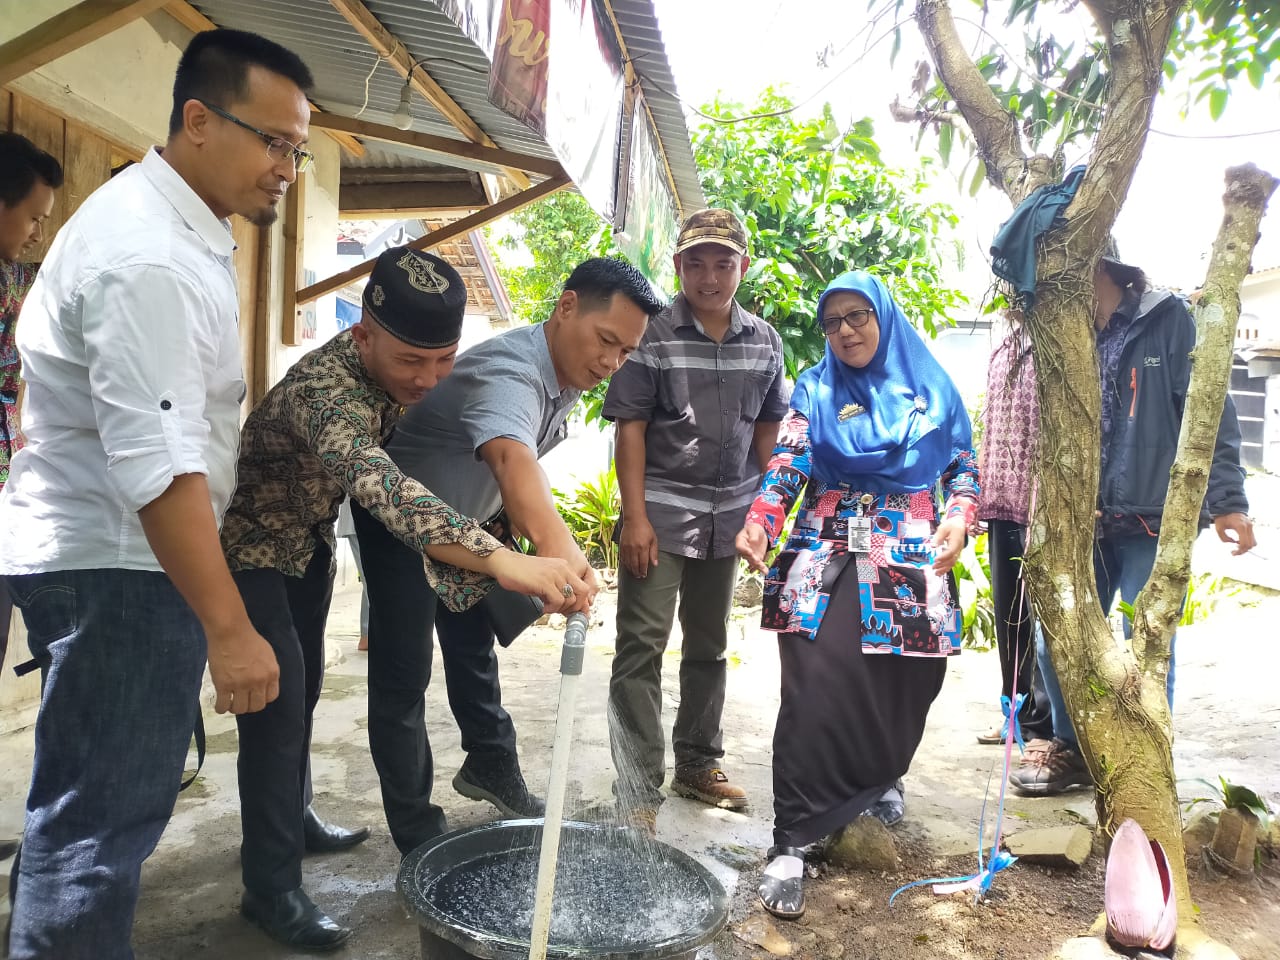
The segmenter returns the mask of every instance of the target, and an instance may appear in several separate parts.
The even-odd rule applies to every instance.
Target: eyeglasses
[[[847,324],[852,329],[859,329],[865,326],[875,314],[875,309],[857,309],[841,316],[825,316],[820,320],[825,335],[833,335],[839,331],[842,325]]]
[[[253,126],[221,108],[203,100],[197,100],[205,107],[222,118],[260,137],[265,143],[268,157],[278,163],[290,157],[297,172],[301,173],[310,168],[314,160],[314,155],[282,138],[275,136]]]

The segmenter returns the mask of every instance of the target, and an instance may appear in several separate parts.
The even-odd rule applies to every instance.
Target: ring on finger
[[[574,588],[569,584],[565,584],[561,589],[562,596],[566,599],[572,598],[575,594]]]

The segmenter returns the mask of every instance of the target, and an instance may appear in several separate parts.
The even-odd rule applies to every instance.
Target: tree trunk
[[[1235,333],[1240,310],[1240,287],[1249,269],[1261,219],[1278,181],[1252,164],[1227,169],[1223,220],[1214,247],[1205,284],[1196,309],[1198,333],[1191,381],[1185,403],[1179,445],[1162,519],[1158,548],[1151,579],[1135,603],[1132,646],[1145,672],[1162,686],[1168,671],[1169,639],[1178,621],[1189,578],[1192,547],[1197,536],[1200,505],[1205,498],[1221,413],[1225,402],[1233,360]]]
[[[1100,827],[1110,835],[1124,818],[1133,818],[1168,851],[1181,918],[1192,919],[1171,748],[1172,727],[1163,678],[1167,672],[1169,639],[1189,574],[1190,548],[1204,491],[1225,389],[1224,377],[1206,391],[1204,372],[1193,379],[1183,435],[1194,443],[1180,451],[1166,508],[1167,536],[1163,536],[1151,587],[1144,591],[1134,650],[1116,643],[1099,606],[1093,563],[1093,539],[1099,474],[1101,397],[1093,323],[1093,266],[1128,189],[1142,149],[1179,0],[1084,0],[1106,41],[1110,70],[1107,107],[1083,182],[1067,212],[1068,226],[1049,232],[1038,245],[1036,300],[1026,317],[1036,363],[1041,414],[1037,466],[1037,499],[1028,538],[1027,578],[1083,753],[1095,780]],[[972,132],[991,180],[1016,203],[1045,179],[1044,158],[1027,155],[1014,118],[1003,110],[958,39],[946,0],[917,0],[916,16],[938,73]],[[1207,292],[1206,327],[1216,334],[1196,351],[1229,370],[1239,286],[1269,189],[1255,184],[1228,188],[1228,207]],[[1254,182],[1238,175],[1232,183]]]

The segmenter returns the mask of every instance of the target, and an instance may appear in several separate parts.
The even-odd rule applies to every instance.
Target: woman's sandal
[[[903,820],[905,812],[905,806],[904,785],[902,780],[897,780],[888,791],[863,814],[878,818],[886,827],[892,827]]]
[[[1006,738],[1006,728],[1002,726],[980,734],[976,737],[978,743],[984,745],[996,745],[1004,743]]]
[[[758,895],[762,904],[767,912],[780,919],[795,920],[803,916],[806,908],[803,889],[803,865],[801,875],[790,879],[783,879],[766,874],[762,876],[758,889]],[[800,847],[776,846],[769,850],[767,856],[770,861],[781,856],[792,856],[804,861],[805,851]]]

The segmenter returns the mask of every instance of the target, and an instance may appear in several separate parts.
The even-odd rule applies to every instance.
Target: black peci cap
[[[385,250],[377,259],[362,297],[363,308],[387,331],[403,342],[424,349],[443,348],[457,343],[460,338],[467,297],[464,281],[452,266],[436,255],[402,246]]]

